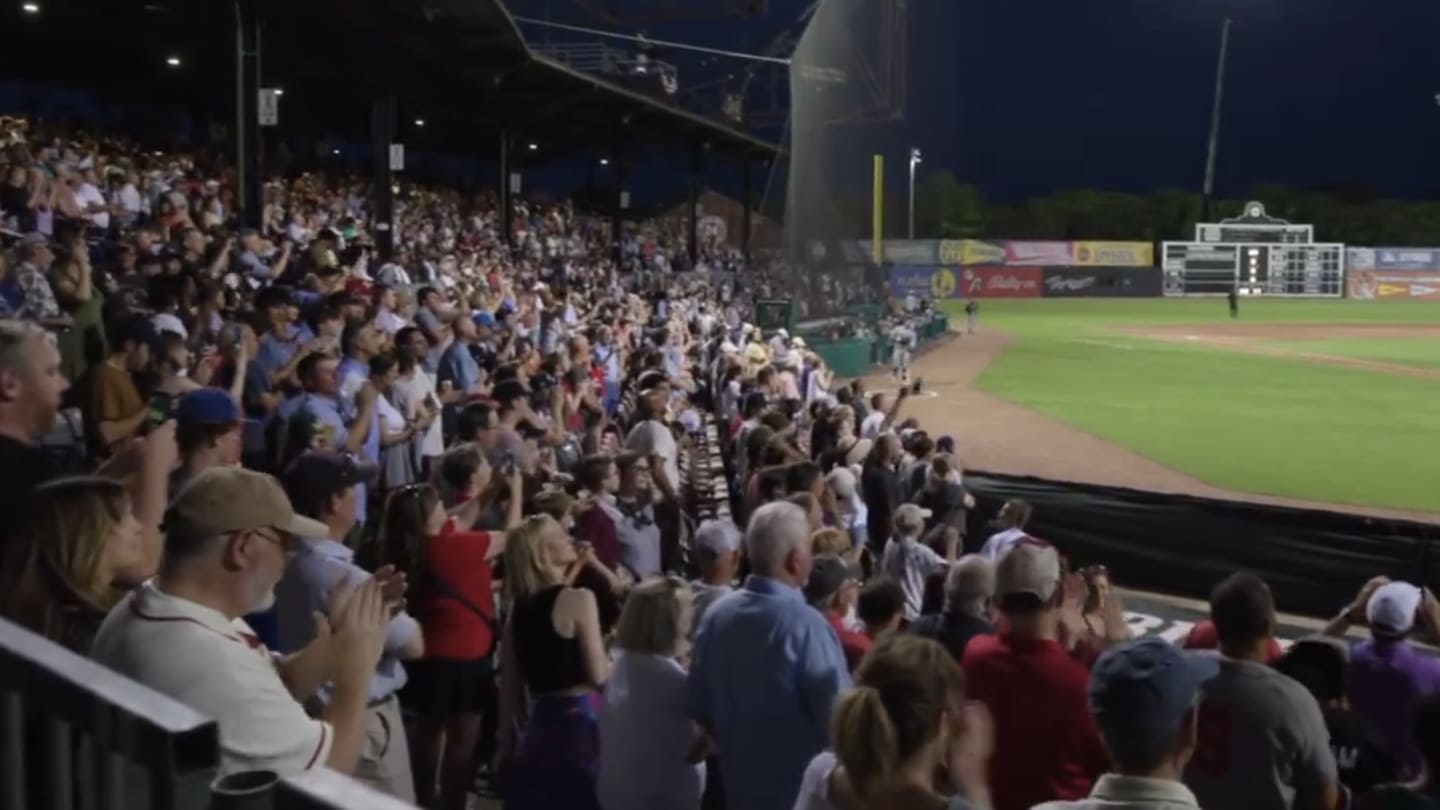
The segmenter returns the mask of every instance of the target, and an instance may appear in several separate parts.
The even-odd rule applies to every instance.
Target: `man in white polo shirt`
[[[223,774],[249,770],[269,770],[285,776],[321,766],[352,774],[365,743],[367,690],[384,645],[386,626],[397,594],[388,572],[381,572],[357,588],[345,588],[330,605],[328,616],[316,615],[317,639],[303,650],[283,659],[273,657],[240,617],[268,609],[299,537],[324,536],[326,526],[298,515],[273,477],[235,467],[216,467],[197,474],[178,493],[165,515],[165,557],[158,578],[131,593],[111,611],[98,633],[91,652],[95,661],[218,720]],[[300,702],[329,680],[334,685],[330,700],[320,720],[307,716]]]

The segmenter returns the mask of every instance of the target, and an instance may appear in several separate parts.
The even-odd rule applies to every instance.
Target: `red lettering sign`
[[[967,298],[1032,298],[1041,296],[1043,272],[1040,268],[1014,267],[996,267],[978,266],[965,268],[961,296]]]

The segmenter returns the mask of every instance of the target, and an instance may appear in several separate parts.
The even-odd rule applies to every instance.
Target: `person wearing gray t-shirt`
[[[1266,665],[1266,646],[1275,624],[1273,599],[1267,585],[1256,576],[1239,572],[1219,584],[1211,594],[1211,613],[1220,641],[1221,660],[1219,674],[1204,686],[1201,699],[1196,751],[1184,775],[1184,783],[1193,791],[1201,807],[1234,810],[1329,810],[1336,807],[1340,790],[1337,769],[1323,715],[1317,701],[1301,684]]]

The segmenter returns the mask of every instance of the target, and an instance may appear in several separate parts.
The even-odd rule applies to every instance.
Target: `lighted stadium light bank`
[[[177,56],[170,56],[166,58],[166,63],[169,67],[176,68],[180,67],[181,63],[181,59]]]
[[[608,158],[603,157],[599,159],[599,164],[602,166],[608,166],[610,162]]]
[[[280,97],[284,96],[284,90],[281,88],[274,88],[273,92],[275,96]]]
[[[332,155],[338,156],[341,154],[341,150],[339,148],[335,148],[333,149],[332,150]]]
[[[529,142],[527,147],[529,151],[537,151],[539,147],[537,143],[533,142]]]
[[[416,118],[414,121],[414,125],[419,128],[423,128],[425,125],[425,119],[421,118]]]
[[[38,3],[30,2],[22,3],[21,8],[24,13],[33,15],[40,13],[40,6]]]

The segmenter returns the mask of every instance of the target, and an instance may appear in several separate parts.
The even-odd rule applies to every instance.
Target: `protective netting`
[[[802,318],[824,316],[884,300],[884,274],[873,261],[869,242],[872,230],[874,154],[885,153],[886,186],[904,189],[908,150],[894,145],[905,143],[904,99],[906,88],[905,3],[894,0],[819,0],[792,56],[789,76],[791,100],[785,171],[784,190],[784,241],[789,270],[786,281]]]

